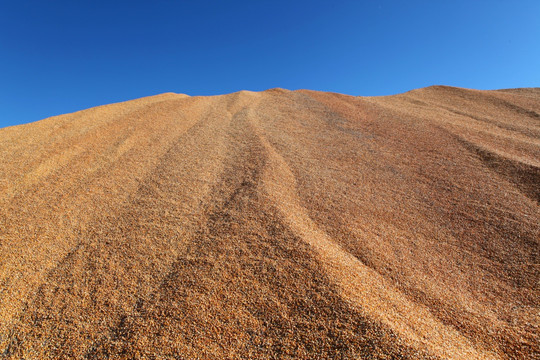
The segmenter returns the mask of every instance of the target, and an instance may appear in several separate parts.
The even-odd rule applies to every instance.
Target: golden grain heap
[[[0,130],[0,359],[379,359],[540,359],[540,89],[482,91],[436,86],[387,97],[356,97],[322,92],[273,89],[258,93],[244,91],[223,96],[197,97],[170,93],[91,109]]]

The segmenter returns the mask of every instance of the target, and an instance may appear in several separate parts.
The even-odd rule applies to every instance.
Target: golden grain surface
[[[482,91],[436,86],[387,97],[355,97],[330,93],[273,89],[258,93],[244,91],[223,96],[197,97],[169,93],[45,119],[31,124],[0,129],[0,358],[20,359],[540,359],[540,89]]]

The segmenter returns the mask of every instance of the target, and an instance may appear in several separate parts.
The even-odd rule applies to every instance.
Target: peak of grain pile
[[[387,97],[357,97],[321,92],[274,89],[258,93],[245,91],[222,96],[192,97],[170,93],[91,109],[0,130],[0,359],[260,359],[269,358],[292,359],[531,359],[540,357],[540,243],[540,89],[482,91],[436,86]]]

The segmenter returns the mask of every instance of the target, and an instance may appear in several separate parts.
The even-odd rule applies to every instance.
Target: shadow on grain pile
[[[0,151],[4,158],[0,256],[0,358],[150,358],[237,358],[524,359],[538,357],[538,189],[540,185],[536,155],[540,153],[539,94],[533,89],[486,92],[435,86],[385,98],[362,98],[306,91],[294,92],[276,89],[260,93],[242,92],[212,98],[167,94],[88,110],[0,131]]]

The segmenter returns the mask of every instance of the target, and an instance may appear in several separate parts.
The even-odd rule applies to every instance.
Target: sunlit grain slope
[[[192,97],[170,93],[86,110],[25,125],[0,129],[0,358],[151,359],[317,358],[494,359],[540,359],[540,224],[540,89],[480,91],[434,86],[395,96],[367,98],[309,91],[268,90],[260,93],[244,92],[212,97]]]

